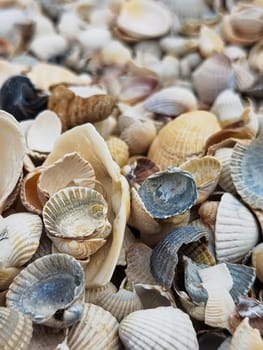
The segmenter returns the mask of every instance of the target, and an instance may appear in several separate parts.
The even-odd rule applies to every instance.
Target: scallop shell
[[[233,88],[235,81],[234,72],[231,61],[228,57],[221,53],[212,56],[204,61],[193,73],[193,85],[196,91],[198,96],[203,103],[210,105],[220,93],[224,90],[229,88]]]
[[[148,38],[153,38],[158,37],[165,34],[170,28],[172,23],[172,19],[169,12],[167,8],[158,3],[148,0],[132,0],[127,3],[122,4],[119,15],[117,19],[117,25],[119,29],[131,36],[139,39]]]
[[[196,98],[192,92],[186,89],[179,87],[170,87],[161,90],[155,93],[149,97],[144,101],[144,107],[148,110],[155,113],[165,115],[172,116],[176,116],[182,113],[197,109],[197,102]]]
[[[119,331],[119,335],[126,349],[133,350],[145,349],[146,350],[154,349],[167,350],[187,350],[194,350],[198,348],[196,334],[191,321],[188,315],[180,310],[172,307],[157,307],[159,308],[137,311],[132,313],[123,319],[120,324]]]
[[[48,198],[53,195],[59,190],[66,187],[81,184],[93,188],[95,185],[95,174],[94,170],[89,162],[82,158],[79,153],[75,152],[66,154],[61,158],[49,166],[43,168],[39,177],[37,187],[39,197],[44,205]]]
[[[28,173],[24,178],[21,185],[20,194],[20,198],[23,205],[28,211],[35,213],[39,215],[42,213],[43,206],[39,198],[37,190],[37,183],[41,173],[41,168],[35,168],[32,172]]]
[[[250,250],[255,246],[259,239],[259,234],[260,234],[257,222],[252,213],[237,199],[233,195],[226,193],[222,197],[217,212],[215,232],[215,243],[217,260],[220,262],[228,261],[229,262],[240,262]]]
[[[0,125],[2,145],[1,160],[0,158],[1,166],[1,172],[0,195],[0,212],[1,214],[9,204],[8,202],[8,198],[15,188],[21,175],[22,170],[23,166],[23,161],[25,154],[25,142],[24,137],[20,129],[19,124],[12,115],[6,112],[1,110],[0,113]]]
[[[96,300],[100,297],[106,293],[113,292],[117,293],[117,287],[111,282],[110,282],[105,285],[97,287],[85,289],[85,302],[88,303],[96,304]]]
[[[19,312],[15,310],[8,308],[4,307],[0,307],[0,326],[1,330],[0,341],[0,345],[2,350],[27,350],[32,336],[32,323],[30,319],[24,316]]]
[[[199,204],[205,201],[214,190],[216,187],[219,180],[220,175],[222,168],[221,162],[213,157],[207,156],[199,159],[193,159],[186,162],[180,165],[180,169],[187,171],[192,175],[195,181],[197,188],[198,194],[198,198],[195,204]]]
[[[249,325],[249,321],[246,317],[240,324],[236,330],[233,336],[231,341],[230,350],[234,350],[261,349],[263,346],[263,341],[258,330],[253,328]]]
[[[215,151],[214,157],[220,161],[222,165],[222,169],[220,177],[218,182],[221,188],[225,191],[234,194],[236,193],[236,190],[232,180],[231,173],[231,158],[233,150],[233,148],[226,147],[222,147]]]
[[[163,170],[168,166],[177,166],[189,159],[202,156],[203,152],[203,148],[208,137],[221,129],[215,115],[205,111],[193,111],[181,115],[174,120],[166,124],[160,131],[151,145],[147,157],[155,163]]]
[[[64,252],[73,256],[79,259],[83,259],[95,253],[100,247],[106,243],[105,239],[111,233],[111,225],[107,218],[107,212],[108,210],[106,201],[100,193],[90,188],[81,186],[79,187],[70,187],[57,191],[49,200],[45,205],[43,209],[43,219],[49,237],[60,252]]]
[[[196,185],[194,179],[190,173],[175,167],[168,167],[166,171],[156,173],[148,177],[141,185],[138,190],[138,193],[145,207],[152,217],[155,218],[164,219],[176,215],[181,214],[192,207],[197,198],[197,194]]]
[[[84,311],[79,323],[73,326],[69,332],[68,339],[67,343],[71,350],[81,350],[89,348],[89,350],[121,350],[122,348],[118,335],[118,327],[119,325],[117,321],[110,313],[99,306],[91,304],[86,303],[84,307]]]
[[[82,267],[74,258],[64,254],[51,254],[38,259],[23,269],[10,286],[6,298],[7,306],[20,312],[31,319],[35,323],[57,328],[61,328],[68,327],[80,319],[84,305],[81,303],[84,297],[84,273]]]
[[[116,161],[119,166],[122,167],[126,164],[127,164],[129,156],[129,147],[127,143],[118,137],[112,136],[107,140],[106,139],[106,143],[110,151],[112,157],[114,161]]]

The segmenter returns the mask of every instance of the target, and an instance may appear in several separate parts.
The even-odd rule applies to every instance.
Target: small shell
[[[256,274],[258,279],[263,283],[263,243],[259,244],[253,248],[252,255],[252,263],[253,265],[256,269]]]
[[[42,213],[43,206],[39,198],[37,190],[37,184],[39,177],[41,173],[41,168],[35,168],[32,172],[28,173],[24,178],[21,185],[20,194],[20,198],[23,205],[28,211],[35,213],[39,215]]]
[[[36,36],[31,42],[29,46],[29,50],[38,58],[42,61],[47,61],[51,59],[56,56],[65,54],[68,49],[68,43],[66,39],[62,36],[58,34],[45,34],[47,35]]]
[[[263,72],[263,66],[262,62],[263,54],[263,40],[260,40],[257,44],[253,46],[249,52],[248,60],[250,67],[256,71],[261,72]]]
[[[198,345],[195,331],[188,315],[180,310],[172,307],[157,307],[159,308],[137,311],[132,313],[123,319],[120,324],[119,331],[119,335],[127,350],[137,350],[141,349],[148,350],[152,349],[167,350],[196,350]]]
[[[185,38],[181,36],[172,36],[170,35],[165,37],[160,40],[160,46],[166,53],[167,54],[178,57],[183,56],[190,52],[195,50],[198,46],[198,40],[191,38]]]
[[[198,198],[195,204],[199,204],[205,201],[214,190],[216,188],[222,168],[221,162],[213,157],[208,156],[198,159],[193,159],[186,162],[180,165],[180,169],[187,171],[192,175],[196,183],[198,194]]]
[[[0,326],[1,330],[0,339],[0,345],[2,350],[27,350],[31,339],[33,330],[32,327],[32,321],[28,318],[24,316],[19,312],[15,310],[8,308],[4,307],[0,307]]]
[[[213,30],[206,26],[202,26],[200,33],[199,40],[199,49],[202,56],[207,57],[214,55],[214,54],[222,52],[224,49],[224,43],[223,41],[217,33]]]
[[[234,194],[236,193],[236,190],[232,180],[231,173],[231,158],[233,150],[233,148],[227,147],[222,147],[215,151],[214,157],[220,161],[222,165],[222,169],[221,174],[219,180],[219,184],[222,189],[227,192]]]
[[[194,179],[190,173],[175,167],[170,167],[165,171],[156,173],[150,176],[143,182],[139,188],[138,193],[150,215],[154,218],[164,219],[176,215],[181,214],[192,207],[197,198],[197,194],[196,185]]]
[[[64,254],[51,254],[38,259],[21,271],[9,288],[6,299],[7,306],[20,312],[32,319],[34,323],[43,324],[47,326],[58,328],[68,327],[80,319],[83,309],[83,304],[80,304],[84,297],[84,273],[82,267],[74,258]]]
[[[126,164],[127,164],[129,156],[129,147],[127,143],[118,137],[112,136],[107,140],[106,139],[106,143],[109,149],[113,159],[120,167],[122,167]]]

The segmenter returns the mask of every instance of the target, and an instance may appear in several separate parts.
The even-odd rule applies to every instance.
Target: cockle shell
[[[160,131],[152,143],[148,153],[148,158],[158,165],[163,171],[168,166],[177,166],[189,159],[202,156],[204,151],[203,148],[208,137],[221,129],[215,115],[205,111],[193,111],[181,115],[174,120],[166,124]]]
[[[48,200],[43,209],[43,218],[46,230],[49,237],[59,251],[72,255],[78,259],[83,259],[95,253],[100,247],[106,243],[106,239],[111,231],[111,225],[107,218],[107,212],[108,210],[106,201],[100,193],[90,188],[81,186],[77,187],[73,186],[62,189],[58,191]]]
[[[171,307],[157,307],[159,308],[144,310],[140,310],[132,313],[123,319],[120,324],[119,331],[119,335],[126,349],[133,350],[145,349],[146,350],[154,349],[167,350],[187,350],[194,350],[198,349],[198,345],[195,331],[188,315],[179,309]]]
[[[192,92],[186,89],[178,87],[171,87],[160,90],[149,97],[144,101],[144,107],[148,110],[152,112],[170,116],[176,116],[182,113],[188,112],[188,111],[197,109],[197,102],[196,98]]]
[[[47,326],[58,328],[68,327],[80,319],[84,305],[81,303],[84,298],[84,272],[80,264],[74,258],[64,254],[51,254],[38,259],[22,270],[10,286],[6,298],[7,306],[18,311],[32,319],[33,323],[43,324]]]
[[[187,171],[192,175],[196,183],[198,194],[198,198],[195,204],[199,204],[206,200],[216,187],[219,180],[220,175],[222,168],[221,162],[213,157],[206,156],[199,159],[193,159],[186,162],[180,165],[180,169]]]
[[[232,180],[231,173],[231,158],[233,150],[233,148],[227,147],[223,147],[218,149],[217,149],[214,155],[214,157],[220,161],[222,165],[222,169],[221,174],[219,180],[219,184],[222,189],[227,192],[234,194],[236,193],[236,190]]]
[[[117,19],[117,24],[118,28],[132,37],[140,39],[147,38],[153,38],[158,37],[165,34],[170,28],[171,24],[171,17],[168,9],[160,4],[150,0],[132,0],[128,2],[123,4],[120,10],[120,13]]]
[[[8,205],[9,207],[8,198],[15,188],[21,175],[23,166],[23,161],[25,154],[25,142],[24,137],[20,129],[19,124],[12,115],[6,112],[1,110],[0,113],[0,126],[2,150],[0,159],[1,167],[0,197],[0,212],[1,214]]]
[[[217,212],[215,234],[215,242],[217,261],[222,262],[228,261],[229,262],[240,262],[246,255],[256,244],[258,242],[260,233],[257,222],[253,215],[246,206],[242,204],[239,200],[229,193],[225,193],[222,197]]]
[[[122,167],[126,164],[127,164],[129,156],[129,147],[127,143],[123,140],[117,137],[113,136],[111,136],[107,141],[106,139],[106,143],[109,149],[111,154],[114,161],[116,161],[119,166]]]
[[[0,307],[0,326],[1,330],[0,341],[0,346],[2,350],[27,350],[32,336],[32,321],[27,317],[26,317],[16,310],[4,307]]]
[[[99,306],[87,303],[84,306],[84,310],[81,318],[79,322],[71,328],[68,337],[67,344],[71,350],[81,350],[89,348],[91,350],[121,350],[122,346],[118,336],[118,328],[119,324],[115,318],[110,313]]]
[[[197,195],[196,185],[194,179],[190,173],[175,167],[168,167],[166,171],[154,173],[155,174],[149,176],[141,185],[138,190],[138,193],[145,207],[153,218],[163,219],[180,214],[191,208],[196,201]]]
[[[100,297],[105,293],[112,292],[117,292],[117,287],[111,282],[110,282],[105,285],[97,287],[91,288],[86,288],[85,291],[85,302],[88,303],[96,304],[96,300]]]

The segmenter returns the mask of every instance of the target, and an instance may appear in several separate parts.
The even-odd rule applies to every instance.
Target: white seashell
[[[231,173],[231,165],[230,167],[231,162],[231,158],[233,150],[232,148],[224,147],[222,147],[215,151],[214,157],[220,161],[222,165],[222,171],[219,180],[219,184],[222,189],[227,192],[234,194],[236,193],[236,190],[232,180]]]
[[[56,34],[56,32],[54,24],[51,19],[44,15],[34,13],[32,17],[33,21],[34,21],[35,27],[34,36],[37,37],[44,35],[43,36]]]
[[[253,46],[249,52],[248,61],[250,67],[256,71],[261,72],[263,72],[263,66],[262,62],[263,54],[263,40],[261,40]]]
[[[97,51],[103,49],[111,40],[111,34],[109,30],[103,28],[91,27],[90,28],[80,32],[78,36],[78,40],[81,44],[84,49],[86,54],[88,55],[92,55]]]
[[[76,14],[72,12],[65,12],[60,16],[59,21],[57,27],[59,33],[67,40],[77,40],[78,36],[79,35],[82,22]]]
[[[223,52],[224,52],[225,55],[230,58],[231,61],[238,61],[239,59],[243,59],[247,57],[247,53],[245,49],[239,46],[229,45],[225,47]]]
[[[19,63],[12,63],[7,61],[3,59],[0,59],[0,88],[6,80],[12,76],[21,74],[28,70],[28,69],[27,65]]]
[[[68,44],[65,38],[62,36],[58,34],[50,34],[48,35],[36,36],[32,41],[30,44],[29,48],[33,53],[33,54],[41,60],[43,60],[47,61],[53,57],[57,55],[61,55],[65,53],[68,48]]]
[[[117,289],[115,285],[111,282],[110,282],[105,285],[92,288],[86,288],[85,291],[85,302],[88,303],[96,304],[96,302],[97,298],[101,297],[104,293],[113,292],[117,292]]]
[[[105,27],[105,28],[109,27],[114,20],[115,16],[115,15],[111,9],[109,4],[109,8],[104,7],[100,8],[101,7],[96,8],[96,7],[91,10],[90,13],[89,17],[90,21],[90,24],[99,28],[101,28]]]
[[[233,67],[235,72],[235,88],[239,91],[245,90],[251,86],[255,80],[255,77],[253,71],[251,71],[249,67],[246,59],[243,59],[233,63]]]
[[[123,65],[127,63],[131,60],[131,52],[129,48],[125,46],[120,42],[116,40],[112,40],[104,46],[101,51],[101,55],[102,63],[106,65]]]
[[[162,61],[148,67],[156,73],[160,82],[162,82],[163,86],[171,86],[175,80],[179,77],[180,63],[179,59],[171,55],[165,55],[162,60]]]
[[[224,49],[224,43],[223,41],[217,33],[213,30],[206,26],[202,26],[200,33],[199,40],[199,49],[202,55],[202,56],[207,57],[214,55],[213,54],[222,52]]]
[[[180,61],[180,77],[183,79],[190,78],[193,70],[200,64],[202,60],[200,54],[196,52],[195,52],[185,55]]]
[[[168,36],[163,38],[160,41],[160,46],[166,53],[167,54],[174,55],[178,57],[186,55],[188,53],[198,48],[198,40],[196,39],[192,39],[184,38],[180,36],[176,37],[177,36]]]
[[[245,318],[240,324],[237,328],[234,334],[233,334],[229,350],[245,350],[249,349],[254,350],[259,350],[263,348],[263,341],[260,335],[260,333],[258,329],[252,328],[249,324],[249,319]]]

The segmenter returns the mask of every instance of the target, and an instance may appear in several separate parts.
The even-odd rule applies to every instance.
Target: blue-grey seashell
[[[191,174],[176,167],[169,167],[164,171],[155,173],[147,178],[141,185],[138,192],[146,208],[153,218],[165,219],[175,215],[181,214],[192,207],[197,199],[197,190],[195,180]]]

